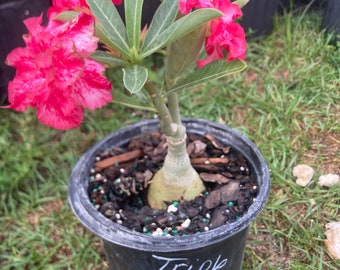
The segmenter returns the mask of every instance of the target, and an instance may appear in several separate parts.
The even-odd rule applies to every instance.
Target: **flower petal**
[[[64,103],[57,95],[57,99],[51,99],[47,102],[41,105],[37,110],[37,118],[43,123],[48,126],[58,129],[64,130],[72,128],[77,128],[80,124],[83,119],[84,113],[84,109],[81,107],[75,107],[71,104],[67,104],[67,100],[64,100]],[[65,113],[60,104],[64,104],[65,108]]]
[[[81,77],[74,86],[74,93],[77,97],[76,98],[80,105],[85,107],[91,110],[102,107],[108,102],[112,101],[111,89],[111,85],[103,75],[104,69],[102,65],[92,60],[86,59],[85,62],[85,69]]]

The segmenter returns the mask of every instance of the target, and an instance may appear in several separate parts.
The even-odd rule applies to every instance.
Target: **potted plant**
[[[146,29],[141,27],[142,0],[124,0],[125,21],[122,20],[114,4],[120,5],[122,1],[117,0],[55,1],[48,11],[49,23],[41,27],[41,16],[25,20],[29,33],[24,39],[27,47],[14,49],[7,57],[7,63],[17,69],[16,77],[9,84],[9,107],[22,112],[28,107],[36,108],[38,119],[43,123],[58,129],[78,128],[83,118],[84,108],[95,109],[103,106],[112,100],[136,109],[144,109],[157,113],[158,119],[138,123],[114,132],[94,146],[83,155],[72,172],[69,190],[69,200],[75,213],[83,224],[102,238],[109,263],[111,269],[241,269],[248,226],[263,208],[269,192],[269,175],[267,166],[256,146],[241,134],[225,126],[198,119],[182,119],[179,113],[177,93],[209,81],[241,71],[246,67],[243,60],[246,50],[244,30],[234,20],[242,15],[241,8],[247,1],[210,1],[164,0],[155,13],[152,21]],[[165,55],[164,71],[154,72],[150,66],[150,57],[154,54]],[[123,84],[125,89],[117,89],[114,82],[119,79]],[[193,163],[198,164],[203,171],[199,172]]]

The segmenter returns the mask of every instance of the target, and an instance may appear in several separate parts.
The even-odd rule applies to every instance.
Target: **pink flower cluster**
[[[49,21],[47,26],[41,26],[42,17],[33,17],[24,21],[29,33],[23,37],[27,47],[14,49],[7,57],[7,64],[16,68],[16,75],[8,87],[8,97],[10,104],[7,108],[23,111],[30,107],[37,109],[37,118],[46,125],[59,129],[66,129],[78,127],[83,120],[85,107],[92,110],[103,106],[112,100],[111,91],[111,84],[104,75],[105,68],[97,62],[90,59],[90,54],[96,50],[98,45],[98,38],[94,36],[94,19],[89,12],[81,12],[77,18],[65,23],[52,19],[61,11],[74,9],[79,7],[78,11],[89,8],[84,0],[53,0],[53,6],[48,10]],[[121,0],[115,0],[114,3],[121,3]]]
[[[244,59],[246,52],[246,43],[245,34],[243,28],[238,24],[234,20],[242,16],[242,12],[238,5],[230,2],[230,0],[181,0],[179,4],[179,10],[184,14],[189,13],[192,9],[207,8],[215,8],[221,11],[225,15],[210,22],[209,32],[206,39],[205,46],[205,50],[208,56],[206,59],[198,60],[197,65],[200,68],[216,60],[226,58],[225,53],[228,53],[226,60],[229,61],[236,59]]]

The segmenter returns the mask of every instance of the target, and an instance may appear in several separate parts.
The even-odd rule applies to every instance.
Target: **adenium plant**
[[[148,200],[151,207],[161,209],[164,205],[163,201],[172,201],[181,198],[192,199],[199,195],[204,189],[201,179],[191,165],[186,149],[186,133],[181,121],[177,93],[209,81],[243,70],[246,66],[243,60],[246,53],[245,35],[241,26],[234,21],[243,14],[240,8],[248,1],[212,0],[163,0],[153,17],[152,22],[142,29],[141,21],[143,0],[52,0],[53,4],[48,11],[48,25],[42,25],[42,16],[24,20],[29,33],[23,37],[27,47],[14,49],[7,57],[7,64],[16,68],[16,75],[8,87],[9,108],[19,111],[24,111],[30,107],[36,109],[38,118],[43,124],[62,130],[79,127],[83,119],[85,107],[91,110],[99,108],[112,101],[134,108],[157,112],[162,132],[168,137],[168,152],[163,166],[154,177],[149,189]],[[161,79],[157,78],[149,66],[151,54],[163,54],[165,58],[165,71]],[[123,70],[121,78],[126,89],[116,89],[112,83],[112,70]],[[125,22],[123,22],[115,6],[124,3]]]

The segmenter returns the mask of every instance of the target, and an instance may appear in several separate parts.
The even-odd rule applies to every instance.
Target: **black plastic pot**
[[[322,26],[327,32],[332,33],[335,35],[334,41],[334,45],[336,42],[340,42],[340,1],[338,0],[327,0],[324,13],[323,19]]]
[[[269,34],[272,29],[273,25],[273,18],[278,9],[279,0],[251,0],[242,8],[243,16],[241,20],[241,24],[244,28],[247,33],[248,31],[248,37],[256,37],[263,36]]]
[[[315,7],[319,8],[322,7],[327,0],[279,0],[281,9],[282,8],[285,8],[296,7],[304,5],[312,5],[310,6]]]
[[[91,231],[102,239],[109,264],[111,269],[120,270],[143,270],[194,269],[230,269],[234,270],[241,269],[244,253],[248,227],[264,207],[270,188],[270,177],[266,163],[262,155],[253,143],[236,131],[227,127],[204,120],[192,119],[184,119],[183,122],[188,132],[202,135],[208,133],[214,136],[223,143],[228,144],[243,154],[247,160],[259,187],[259,195],[250,207],[247,213],[239,220],[231,224],[222,226],[212,230],[196,235],[173,237],[154,237],[135,232],[113,222],[102,215],[91,203],[87,194],[89,171],[94,162],[95,156],[105,149],[113,145],[124,145],[134,136],[143,134],[159,129],[158,120],[147,120],[124,128],[112,133],[94,146],[83,155],[76,165],[72,173],[69,186],[69,201],[74,212],[81,222]]]

